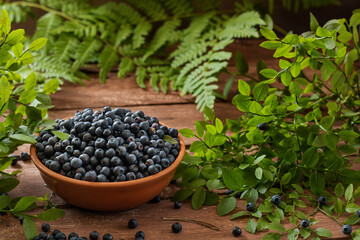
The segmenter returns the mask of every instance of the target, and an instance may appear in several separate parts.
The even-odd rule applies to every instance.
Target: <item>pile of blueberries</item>
[[[90,108],[77,112],[74,117],[65,120],[59,119],[56,120],[52,131],[48,131],[41,131],[39,136],[36,138],[37,142],[35,146],[38,157],[44,165],[53,171],[68,177],[86,181],[107,182],[118,182],[138,179],[155,174],[167,168],[174,162],[178,155],[180,150],[180,143],[178,137],[178,130],[160,124],[158,118],[146,116],[142,111],[131,112],[127,109],[116,108],[112,110],[110,107],[106,106],[100,111],[94,111]],[[62,132],[70,135],[66,140],[61,140],[51,132],[56,131]],[[166,135],[169,139],[173,138],[178,143],[172,143],[163,140]]]

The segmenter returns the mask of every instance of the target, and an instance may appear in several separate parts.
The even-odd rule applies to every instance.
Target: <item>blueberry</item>
[[[161,161],[161,165],[164,169],[165,168],[169,167],[170,163],[170,162],[167,158],[163,158]]]
[[[113,240],[113,236],[109,233],[107,233],[103,235],[103,240]]]
[[[107,142],[107,146],[108,148],[112,148],[116,149],[119,145],[119,141],[115,138],[110,138]]]
[[[301,225],[304,229],[305,228],[309,227],[310,224],[308,220],[306,219],[305,219],[301,221]]]
[[[232,231],[232,234],[236,237],[241,235],[242,234],[242,230],[237,226],[235,226]]]
[[[71,143],[74,147],[75,148],[79,148],[81,144],[81,142],[82,142],[80,138],[76,137],[73,139],[72,139]]]
[[[79,122],[75,124],[74,127],[74,128],[77,133],[81,133],[85,131],[85,126],[83,122]]]
[[[39,142],[35,144],[35,149],[36,147],[37,152],[41,152],[44,151],[44,145],[41,143]]]
[[[20,155],[20,159],[23,161],[27,161],[31,159],[30,155],[26,152],[22,152]]]
[[[55,235],[55,239],[58,240],[62,239],[66,239],[66,235],[64,233],[60,232],[59,232]]]
[[[357,215],[360,219],[360,208],[357,212]]]
[[[51,235],[55,237],[60,231],[58,230],[53,230]]]
[[[71,232],[68,236],[69,239],[74,237],[79,238],[78,234],[74,232]]]
[[[90,231],[89,238],[91,240],[98,240],[99,239],[99,235],[97,231],[92,231],[91,233]]]
[[[148,167],[148,171],[150,175],[153,175],[158,173],[158,169],[154,166],[156,165],[151,165]]]
[[[82,162],[80,158],[73,158],[70,163],[72,168],[76,169],[82,166]]]
[[[174,208],[176,209],[180,209],[182,205],[181,202],[176,201],[175,203],[174,201]]]
[[[252,212],[255,210],[255,206],[254,203],[249,202],[248,204],[247,202],[246,209],[247,211]]]
[[[49,235],[45,232],[40,232],[38,236],[40,239],[46,239],[48,236]]]
[[[128,222],[128,227],[131,229],[133,229],[137,227],[138,225],[138,223],[136,219],[130,219]]]
[[[56,161],[52,161],[50,165],[50,169],[55,172],[58,172],[61,168],[60,163]]]
[[[126,175],[126,179],[129,181],[137,179],[136,178],[136,174],[133,172],[128,172]]]
[[[326,205],[327,201],[327,198],[324,196],[320,196],[318,199],[318,203],[321,205]]]
[[[257,128],[260,130],[266,130],[267,126],[267,124],[265,123],[262,123],[258,124]]]
[[[157,142],[157,147],[161,148],[164,147],[165,142],[161,139],[158,139]]]
[[[127,149],[123,146],[119,146],[116,148],[116,152],[118,156],[123,157],[126,155],[127,151]]]
[[[50,230],[50,225],[47,223],[43,223],[41,227],[42,231],[45,232],[49,232]]]
[[[177,138],[178,136],[178,130],[174,128],[170,128],[169,131],[169,135],[174,138]]]
[[[271,199],[271,203],[275,205],[279,205],[281,202],[281,197],[278,195],[273,195]]]
[[[97,174],[97,178],[96,181],[99,182],[107,182],[107,179],[105,175],[103,174],[99,174],[98,176]]]
[[[159,203],[161,200],[160,195],[157,195],[157,196],[153,198],[153,199],[148,202],[150,203]]]
[[[102,159],[104,157],[105,153],[103,149],[99,148],[98,150],[97,148],[94,154],[94,156],[98,159]]]
[[[126,139],[131,136],[131,134],[130,130],[125,129],[125,131],[124,129],[121,133],[121,138],[122,136],[125,140]]]
[[[127,155],[126,156],[126,161],[128,165],[131,165],[136,164],[137,160],[136,156],[133,154],[129,154]]]
[[[89,181],[95,182],[94,181],[96,180],[97,176],[96,172],[93,170],[89,171],[85,174],[85,176],[84,180]]]
[[[172,226],[172,231],[173,233],[177,233],[181,232],[182,228],[182,225],[181,224],[177,222],[178,223],[174,223]]]
[[[139,123],[140,129],[147,131],[149,129],[150,125],[148,121],[143,121],[145,122],[141,122],[140,125]]]
[[[110,177],[111,171],[109,167],[105,166],[101,168],[103,169],[100,170],[100,174],[102,174],[106,176],[106,177]]]
[[[96,136],[101,137],[103,133],[104,130],[100,127],[97,127],[95,130],[95,132]]]
[[[156,131],[156,133],[159,137],[160,138],[162,139],[163,138],[165,134],[164,135],[164,131],[159,129],[159,130]]]
[[[106,150],[105,155],[106,157],[111,158],[115,156],[116,154],[116,152],[114,148],[108,148],[110,149]]]
[[[112,157],[110,161],[111,166],[115,166],[113,167],[120,165],[121,163],[121,159],[120,158],[115,156],[116,157]]]
[[[145,233],[142,231],[138,231],[137,233],[136,231],[135,238],[138,239],[145,239]]]
[[[130,128],[131,132],[135,133],[139,132],[140,128],[139,124],[137,123],[132,123],[130,126]]]
[[[342,231],[345,235],[350,235],[352,232],[352,227],[350,225],[346,224],[344,226],[343,224]]]
[[[48,156],[50,156],[54,154],[54,150],[52,145],[46,145],[44,151],[44,153]]]
[[[72,154],[74,149],[73,150],[73,146],[69,145],[67,146],[66,146],[65,150],[67,153]]]
[[[24,219],[24,217],[20,217],[19,220],[20,224],[23,225]]]

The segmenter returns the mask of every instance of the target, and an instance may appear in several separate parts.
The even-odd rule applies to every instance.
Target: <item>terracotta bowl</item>
[[[183,158],[185,153],[185,145],[183,139],[179,135],[180,145],[180,149],[178,157],[175,160],[169,167],[158,173],[144,178],[130,181],[118,182],[90,182],[67,177],[52,171],[42,164],[37,156],[35,147],[31,145],[30,152],[33,162],[39,170],[44,181],[51,190],[65,201],[76,206],[86,209],[100,211],[112,211],[125,210],[133,208],[149,201],[158,195],[170,182],[174,175],[176,170]]]

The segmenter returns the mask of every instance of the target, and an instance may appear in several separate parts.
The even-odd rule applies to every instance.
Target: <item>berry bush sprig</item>
[[[10,213],[19,218],[24,230],[27,239],[32,239],[36,234],[36,228],[34,222],[34,218],[38,218],[46,221],[54,220],[64,215],[64,211],[56,208],[51,208],[37,215],[33,215],[27,212],[32,210],[37,206],[36,202],[45,202],[47,206],[52,207],[47,196],[37,198],[34,196],[11,198],[7,193],[14,189],[20,183],[16,176],[20,171],[19,170],[11,172],[6,170],[13,162],[16,157],[10,155],[20,146],[26,143],[35,143],[34,134],[41,128],[47,128],[53,123],[46,119],[47,113],[47,109],[51,107],[51,101],[49,94],[55,92],[59,85],[58,80],[54,79],[46,81],[37,77],[34,72],[23,73],[18,70],[22,67],[31,64],[33,60],[32,52],[36,51],[41,48],[46,44],[46,39],[40,38],[35,40],[24,50],[24,29],[19,29],[11,31],[11,22],[7,12],[2,9],[0,23],[0,116],[0,212],[2,214]],[[21,154],[22,159],[29,160],[27,154]]]
[[[357,212],[360,208],[355,202],[360,193],[360,172],[351,168],[354,161],[359,161],[360,132],[359,127],[360,94],[359,79],[359,58],[360,54],[358,28],[360,21],[360,11],[355,11],[349,21],[345,19],[330,20],[322,28],[311,14],[310,31],[301,35],[289,34],[280,40],[272,30],[262,27],[261,32],[266,39],[260,46],[274,51],[274,58],[280,58],[279,63],[280,70],[268,69],[262,64],[258,64],[259,79],[251,78],[247,81],[238,79],[238,93],[231,102],[244,114],[236,120],[227,119],[225,123],[216,117],[212,110],[205,108],[205,114],[208,120],[195,122],[195,131],[188,129],[179,130],[182,135],[189,138],[198,138],[191,145],[189,150],[193,155],[187,154],[179,167],[175,178],[181,178],[179,185],[184,187],[174,195],[174,201],[182,201],[190,197],[193,209],[198,209],[203,205],[218,204],[217,211],[220,216],[232,213],[236,206],[236,195],[240,193],[240,199],[246,200],[245,205],[250,203],[255,204],[255,210],[248,206],[248,211],[233,213],[231,219],[247,216],[249,220],[245,229],[252,234],[267,228],[274,231],[265,235],[263,239],[280,239],[285,233],[289,239],[296,239],[300,236],[305,239],[312,235],[317,239],[321,237],[332,237],[331,231],[323,228],[314,228],[316,221],[311,217],[317,213],[325,214],[343,226],[336,217],[344,213],[351,213],[344,224],[353,225],[360,220]],[[313,214],[305,214],[301,209],[307,206],[316,207]],[[286,217],[295,227],[286,230],[282,223]],[[220,196],[213,190],[231,189],[230,194]],[[240,67],[238,75],[246,77],[247,70]],[[344,225],[344,234],[351,234],[350,228]],[[359,231],[352,231],[352,238],[358,237]],[[245,61],[239,54],[236,60]]]

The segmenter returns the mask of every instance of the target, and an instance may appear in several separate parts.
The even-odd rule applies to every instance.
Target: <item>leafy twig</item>
[[[216,231],[220,231],[220,229],[219,227],[209,223],[202,221],[189,219],[187,218],[169,218],[163,217],[160,219],[168,221],[179,221],[193,223],[209,228]]]

